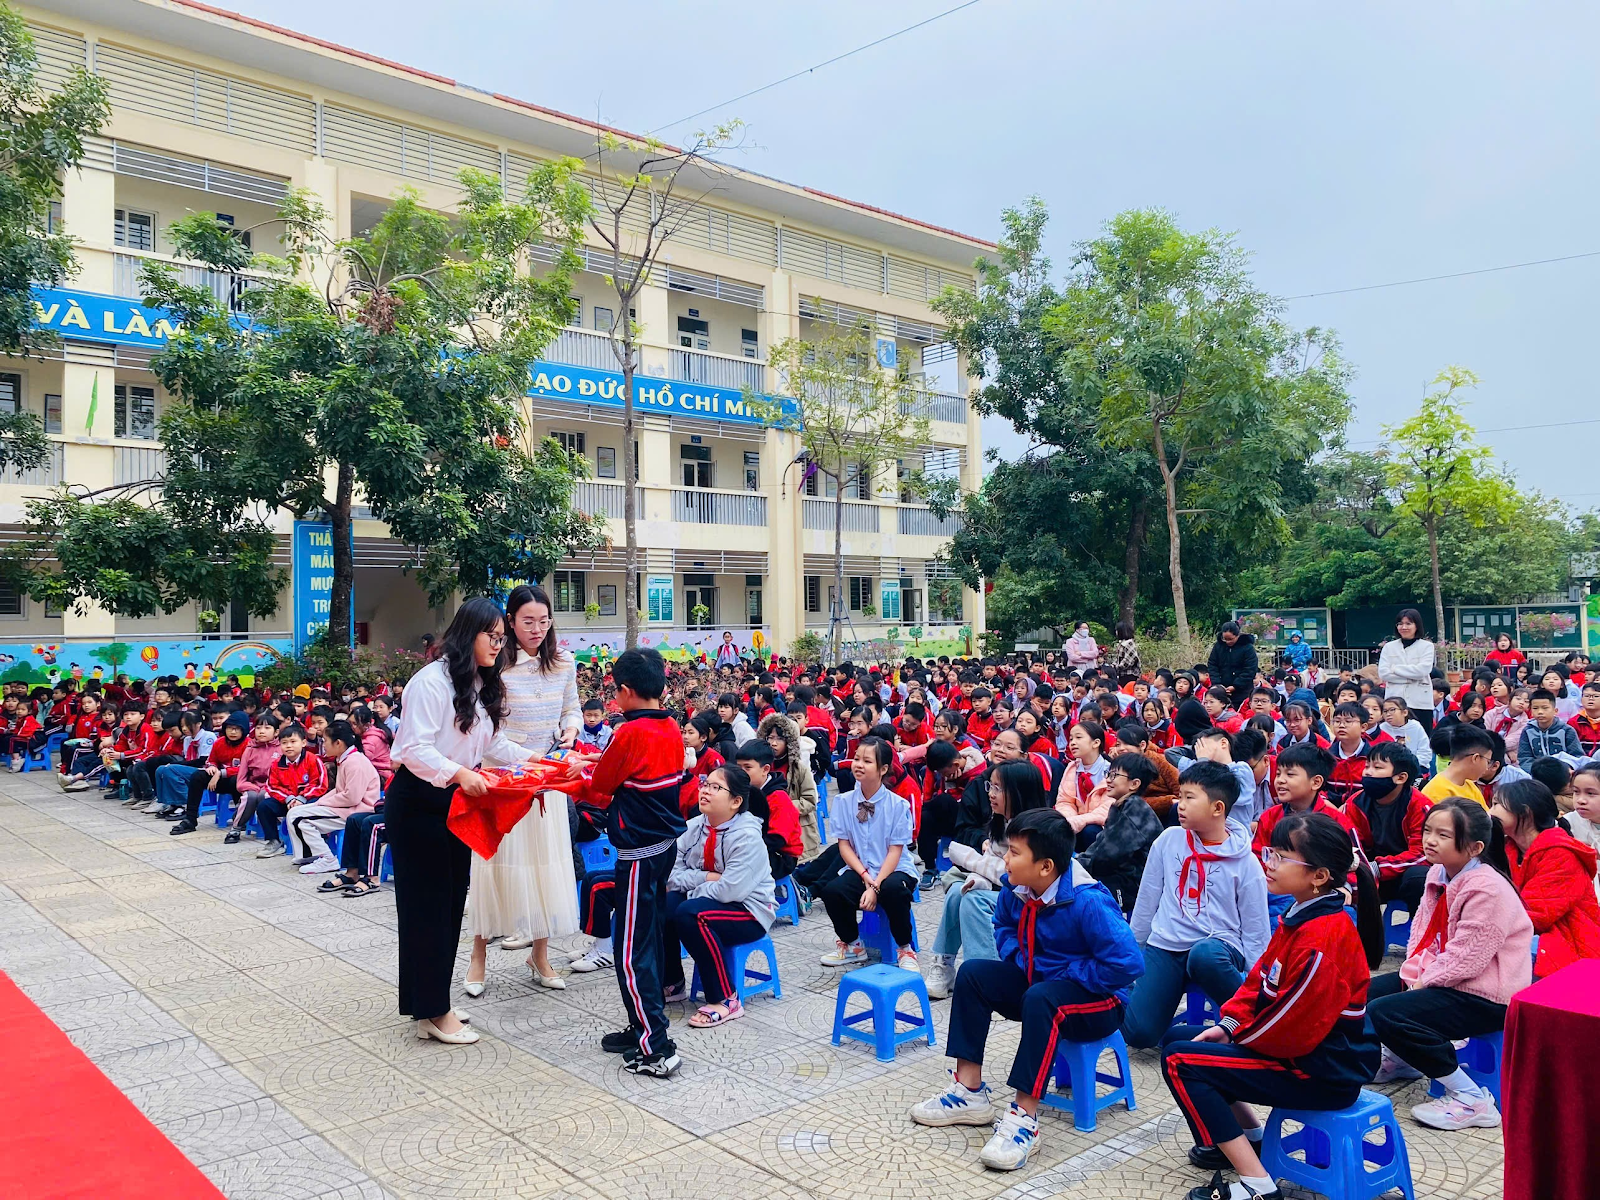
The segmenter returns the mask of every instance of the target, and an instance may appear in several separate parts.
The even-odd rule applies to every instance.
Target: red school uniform
[[[1287,803],[1278,802],[1269,806],[1259,817],[1255,835],[1252,842],[1252,849],[1259,856],[1270,845],[1272,830],[1281,819],[1293,811]],[[1323,813],[1333,818],[1348,832],[1354,836],[1354,830],[1350,820],[1344,810],[1330,803],[1324,794],[1319,794],[1311,807],[1306,811]]]
[[[990,744],[999,731],[992,710],[980,716],[975,715],[968,721],[967,732],[976,741],[980,748],[987,752]]]

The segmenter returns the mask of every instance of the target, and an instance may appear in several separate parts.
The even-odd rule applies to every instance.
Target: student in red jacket
[[[1327,815],[1296,813],[1277,823],[1265,864],[1269,892],[1293,903],[1237,994],[1223,1005],[1220,1024],[1201,1030],[1191,1026],[1174,1027],[1163,1041],[1161,1072],[1196,1140],[1188,1156],[1194,1165],[1217,1172],[1209,1188],[1197,1188],[1190,1196],[1281,1200],[1281,1193],[1256,1153],[1264,1132],[1250,1104],[1337,1111],[1353,1104],[1378,1067],[1379,1042],[1365,1025],[1369,971],[1382,957],[1382,934],[1375,883],[1364,864],[1358,863],[1347,832]],[[1354,867],[1357,880],[1358,923],[1348,920],[1341,890]],[[1226,1184],[1220,1172],[1231,1166],[1240,1182]]]
[[[1323,793],[1327,780],[1334,768],[1332,756],[1326,749],[1306,744],[1285,747],[1278,755],[1274,788],[1279,802],[1267,808],[1258,818],[1252,848],[1261,855],[1270,845],[1274,826],[1292,813],[1320,812],[1330,817],[1347,830],[1351,830],[1349,819],[1343,811],[1328,802]]]
[[[679,810],[686,820],[698,814],[699,785],[701,780],[727,761],[712,743],[714,728],[711,718],[704,714],[697,714],[682,725],[682,735],[685,748],[684,778],[679,790]]]
[[[98,742],[101,736],[99,706],[99,698],[95,693],[87,692],[79,699],[77,712],[66,729],[67,738],[61,745],[60,773],[62,787],[67,790],[83,790],[89,786],[85,775],[99,770]]]
[[[775,756],[771,746],[762,739],[747,741],[736,751],[736,764],[749,776],[751,788],[747,811],[760,819],[770,872],[775,882],[787,881],[805,850],[798,813],[786,788],[784,776],[774,770]]]
[[[12,771],[21,771],[25,755],[45,746],[45,736],[42,725],[33,715],[28,706],[13,697],[7,697],[4,704],[6,751],[10,754]]]
[[[992,708],[993,694],[988,687],[980,685],[974,688],[971,696],[973,707],[967,721],[967,733],[977,743],[978,747],[986,753],[993,738],[999,730]]]
[[[1399,899],[1413,914],[1418,910],[1429,866],[1422,852],[1422,831],[1431,802],[1415,785],[1421,768],[1414,754],[1401,742],[1388,742],[1372,746],[1359,792],[1353,795],[1343,810],[1369,862],[1376,869],[1380,900]]]
[[[264,850],[279,845],[279,821],[286,816],[290,807],[322,796],[329,790],[326,769],[322,758],[308,749],[308,734],[303,726],[293,723],[281,727],[278,740],[281,756],[269,771],[266,795],[259,803],[255,814],[263,829]]]
[[[1491,813],[1504,830],[1511,878],[1531,920],[1538,941],[1534,964],[1534,979],[1541,979],[1582,958],[1600,958],[1600,907],[1595,888],[1597,850],[1577,840],[1557,824],[1559,813],[1554,796],[1544,784],[1532,779],[1512,782],[1496,790]]]
[[[1326,790],[1329,801],[1342,807],[1361,790],[1361,778],[1364,773],[1371,744],[1363,734],[1363,726],[1367,718],[1366,712],[1360,703],[1346,702],[1336,706],[1330,721],[1333,737],[1329,750],[1334,762],[1332,773],[1326,784]]]

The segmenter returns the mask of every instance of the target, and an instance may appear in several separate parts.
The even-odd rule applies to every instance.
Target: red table
[[[1511,1000],[1505,1029],[1502,1080],[1505,1200],[1590,1200],[1600,1193],[1600,1140],[1594,1127],[1600,1111],[1595,1088],[1596,1049],[1600,1049],[1600,961],[1586,958],[1517,993]]]

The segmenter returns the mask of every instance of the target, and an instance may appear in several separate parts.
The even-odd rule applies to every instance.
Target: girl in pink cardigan
[[[1109,768],[1108,747],[1109,739],[1104,727],[1090,719],[1071,726],[1068,738],[1068,748],[1071,760],[1058,788],[1055,806],[1067,819],[1077,838],[1077,847],[1080,851],[1091,844],[1109,817],[1111,806],[1110,796],[1103,786]]]
[[[1498,1126],[1501,1120],[1493,1097],[1458,1065],[1453,1040],[1502,1032],[1510,996],[1532,982],[1532,924],[1506,871],[1502,831],[1481,804],[1453,797],[1434,806],[1424,821],[1422,853],[1431,865],[1420,904],[1412,922],[1406,958],[1398,972],[1374,977],[1369,988],[1367,1021],[1383,1043],[1383,1057],[1375,1083],[1424,1075],[1443,1084],[1444,1096],[1413,1107],[1412,1116],[1423,1124],[1443,1130]]]

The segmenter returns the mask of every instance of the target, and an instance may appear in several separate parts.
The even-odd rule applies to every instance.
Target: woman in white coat
[[[506,835],[491,860],[472,855],[468,924],[475,938],[464,989],[473,997],[483,992],[488,941],[503,936],[507,950],[532,945],[527,963],[541,987],[564,988],[567,983],[553,970],[548,957],[549,939],[575,933],[580,923],[565,795],[547,792],[543,812],[538,804]],[[548,596],[540,587],[519,586],[510,593],[506,606],[511,638],[501,676],[506,694],[505,734],[536,758],[555,746],[571,747],[581,723],[574,656],[559,649]]]
[[[1435,665],[1435,645],[1423,636],[1424,628],[1421,613],[1412,607],[1400,611],[1396,621],[1397,639],[1385,642],[1380,653],[1378,673],[1387,697],[1397,697],[1405,701],[1413,718],[1429,733],[1433,729],[1434,701],[1432,686],[1432,671]]]

